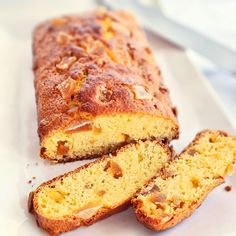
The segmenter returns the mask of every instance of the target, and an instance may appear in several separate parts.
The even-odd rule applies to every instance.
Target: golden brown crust
[[[77,16],[67,16],[45,22],[39,25],[34,32],[33,44],[35,85],[38,119],[38,131],[41,141],[52,131],[62,129],[77,120],[82,119],[91,119],[101,115],[108,115],[128,113],[150,114],[156,116],[161,116],[171,120],[176,124],[175,137],[172,138],[178,138],[178,128],[176,116],[176,110],[172,105],[169,96],[169,92],[163,83],[162,76],[160,70],[156,65],[153,55],[149,47],[144,33],[130,14],[121,11],[117,12],[103,11],[97,10],[97,11]],[[142,96],[150,97],[147,99],[136,99],[135,89],[141,89]],[[112,22],[112,26],[104,26],[103,22]],[[67,83],[67,89],[62,89],[63,83]],[[112,34],[112,38],[106,35],[106,32]],[[103,27],[107,28],[105,34]],[[62,63],[67,62],[66,66]]]
[[[142,204],[138,199],[134,197],[132,200],[132,206],[133,204],[135,214],[138,221],[148,228],[149,228],[156,231],[161,231],[172,227],[178,224],[178,223],[192,215],[194,212],[201,204],[210,192],[216,187],[224,182],[224,178],[219,178],[214,186],[211,186],[205,194],[196,202],[189,208],[184,211],[180,214],[174,215],[175,216],[168,221],[164,223],[159,219],[148,216],[141,210],[140,209]]]
[[[143,203],[137,198],[139,194],[142,194],[145,188],[151,185],[152,185],[153,181],[159,176],[157,175],[150,180],[148,184],[139,190],[132,199],[131,202],[133,206],[136,217],[138,221],[148,228],[149,228],[156,231],[161,231],[172,227],[178,224],[178,223],[192,215],[192,214],[201,204],[210,192],[216,187],[224,182],[224,178],[220,176],[217,180],[216,178],[214,185],[210,186],[203,196],[191,205],[191,207],[186,209],[185,211],[181,212],[181,214],[177,214],[172,218],[166,222],[164,222],[157,218],[151,217],[147,215],[143,212],[141,208]],[[189,151],[198,141],[206,132],[211,132],[223,136],[228,136],[228,134],[224,131],[219,130],[215,131],[208,130],[206,129],[196,134],[196,135],[193,141],[186,147],[183,150],[179,155],[174,158],[175,159],[179,158],[182,154]],[[163,169],[159,172],[162,173]],[[236,155],[235,158],[236,160]]]
[[[35,197],[41,188],[52,183],[57,180],[64,178],[69,175],[76,173],[92,165],[94,165],[104,160],[108,157],[107,155],[95,161],[86,164],[78,168],[63,175],[54,178],[42,184],[33,192],[29,193],[28,204],[28,209],[30,213],[34,214],[38,226],[42,228],[47,231],[51,235],[55,235],[72,230],[81,226],[87,226],[92,224],[99,220],[106,218],[125,209],[129,207],[131,202],[131,198],[126,200],[125,202],[122,202],[113,209],[103,208],[96,214],[91,218],[87,220],[82,220],[73,216],[69,216],[62,220],[49,219],[41,215],[37,211],[38,205]],[[158,141],[153,141],[158,145],[159,145],[164,149],[168,156],[171,160],[171,151],[168,146]],[[128,147],[133,145],[137,142],[132,142],[132,143],[120,148],[114,152],[113,157],[124,151]]]
[[[77,228],[81,226],[88,226],[98,221],[106,218],[110,216],[126,209],[130,206],[130,200],[124,202],[115,208],[111,209],[104,209],[98,213],[88,220],[81,222],[81,220],[75,217],[69,217],[63,220],[58,220],[46,218],[47,217],[42,216],[36,212],[30,212],[35,215],[36,221],[39,227],[43,228],[46,231],[51,235],[58,235],[61,233],[70,231]]]

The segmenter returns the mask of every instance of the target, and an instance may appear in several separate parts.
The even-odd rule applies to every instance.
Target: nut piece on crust
[[[232,164],[234,164],[236,160],[236,137],[228,136],[223,131],[211,131],[207,130],[198,134],[191,144],[178,156],[171,162],[167,164],[155,178],[151,180],[149,184],[141,189],[133,198],[132,201],[137,219],[139,221],[147,227],[157,231],[163,230],[172,227],[191,215],[201,204],[202,202],[211,190],[220,184],[224,182],[224,177],[228,174],[232,172]],[[154,188],[152,187],[155,186],[155,191],[149,191]],[[165,173],[175,173],[173,174],[167,174]]]

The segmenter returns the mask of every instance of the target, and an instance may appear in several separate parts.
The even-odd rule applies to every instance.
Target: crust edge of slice
[[[182,221],[187,218],[191,216],[195,211],[201,205],[204,200],[213,189],[218,186],[224,182],[224,178],[219,178],[216,184],[210,188],[208,190],[203,196],[188,209],[183,212],[183,213],[179,215],[175,215],[171,220],[166,222],[162,222],[156,218],[145,215],[145,213],[139,209],[140,201],[134,198],[133,197],[132,202],[134,209],[135,214],[137,220],[148,228],[153,230],[156,231],[160,231],[168,229],[175,226]]]
[[[224,177],[218,177],[215,181],[214,185],[208,187],[204,194],[187,209],[185,210],[180,214],[176,215],[168,221],[166,222],[161,222],[161,220],[157,218],[146,215],[141,209],[142,202],[141,201],[137,199],[137,197],[142,190],[151,185],[155,182],[153,181],[160,175],[156,175],[158,176],[153,177],[145,186],[138,191],[132,199],[131,202],[133,206],[134,212],[137,220],[141,223],[148,228],[156,231],[160,231],[168,229],[175,226],[176,225],[193,214],[196,209],[201,205],[204,200],[212,190],[221,184],[224,183]],[[178,156],[174,159],[178,159],[183,153],[187,152],[190,148],[194,146],[199,139],[207,132],[215,132],[222,136],[228,137],[229,136],[225,131],[219,130],[211,130],[205,129],[207,130],[202,130],[201,132],[197,133],[195,137],[190,144],[185,147],[181,153],[177,155]],[[232,164],[235,164],[236,160],[236,153],[234,153],[234,160]]]
[[[35,200],[35,196],[40,189],[41,188],[51,183],[56,180],[60,179],[61,177],[65,177],[71,174],[76,173],[83,169],[107,159],[110,159],[108,155],[104,155],[103,157],[94,161],[81,166],[72,171],[68,172],[43,183],[34,191],[30,192],[28,199],[28,209],[31,214],[33,214],[39,227],[47,231],[51,235],[57,235],[64,232],[70,231],[82,226],[88,226],[96,222],[128,208],[131,204],[131,197],[125,201],[120,203],[120,204],[113,208],[104,208],[100,209],[97,213],[90,218],[82,221],[77,218],[73,216],[68,216],[64,219],[54,219],[48,218],[44,216],[37,212],[35,205],[36,205]],[[161,146],[166,153],[168,157],[168,161],[170,161],[172,157],[172,149],[166,145],[156,140],[154,141],[141,141],[133,142],[124,146],[117,150],[113,153],[113,157],[117,156],[121,152],[123,152],[126,148],[131,146],[136,145],[141,142],[152,142],[156,145]]]

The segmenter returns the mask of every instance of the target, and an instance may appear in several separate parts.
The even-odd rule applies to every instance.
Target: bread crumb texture
[[[222,182],[225,176],[233,172],[233,167],[236,157],[236,137],[228,136],[225,133],[216,131],[206,131],[197,135],[196,139],[172,162],[165,165],[165,167],[155,179],[138,193],[133,200],[137,217],[141,221],[151,228],[157,230],[161,230],[174,225],[184,218],[190,215],[193,210],[197,207],[210,191],[212,189]]]
[[[77,130],[73,132],[73,126],[64,130],[59,130],[51,133],[47,138],[43,140],[42,144],[45,149],[44,155],[48,156],[52,159],[56,158],[57,161],[64,161],[65,156],[74,157],[78,156],[82,157],[87,156],[93,156],[100,153],[106,153],[117,148],[122,143],[126,143],[132,140],[146,139],[150,139],[153,137],[158,137],[163,140],[167,137],[171,137],[172,133],[172,122],[161,117],[158,118],[154,116],[138,114],[119,114],[121,115],[107,116],[102,116],[98,117],[91,122],[86,122],[84,121],[80,123],[80,127],[82,130],[82,126],[87,126],[87,130],[79,131],[79,122],[76,126]]]
[[[130,200],[134,193],[160,170],[169,159],[170,155],[169,150],[161,144],[149,141],[143,142],[139,141],[138,143],[125,146],[119,151],[116,156],[111,156],[103,158],[90,164],[86,167],[83,167],[41,185],[34,194],[33,203],[34,210],[36,214],[44,217],[50,219],[62,220],[69,217],[74,217],[80,221],[79,226],[85,220],[89,219],[100,212],[107,212]]]

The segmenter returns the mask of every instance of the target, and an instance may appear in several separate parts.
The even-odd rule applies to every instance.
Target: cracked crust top
[[[176,123],[176,138],[178,134],[178,127],[176,117],[176,108],[172,107],[168,90],[164,84],[160,70],[156,65],[152,51],[149,47],[144,33],[130,14],[122,11],[113,12],[100,9],[96,11],[75,16],[66,16],[47,21],[39,25],[34,31],[33,44],[35,84],[38,118],[38,132],[41,140],[52,131],[66,127],[75,120],[88,120],[100,115],[110,115],[120,113],[141,113],[167,117]]]

